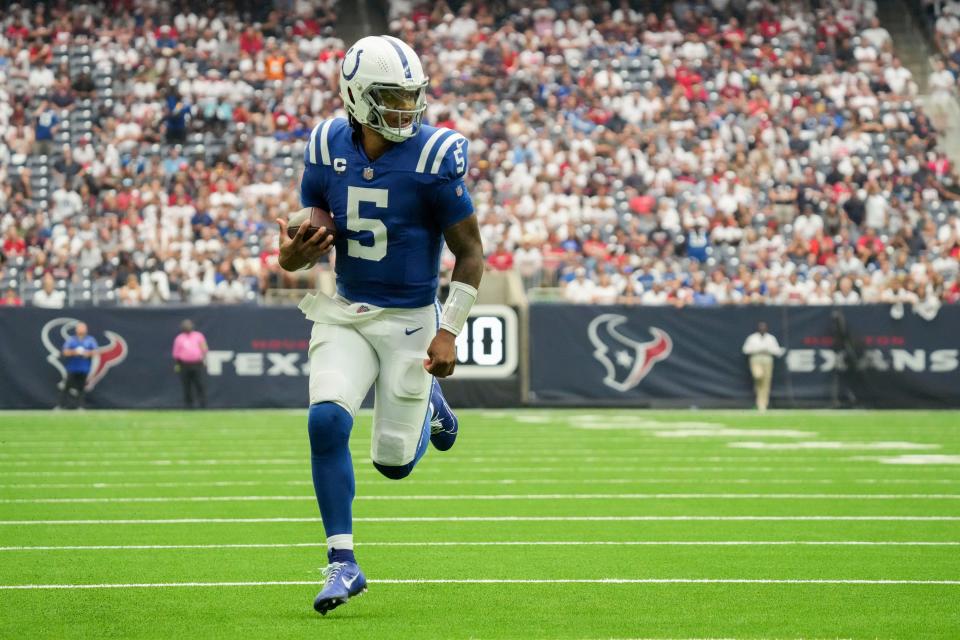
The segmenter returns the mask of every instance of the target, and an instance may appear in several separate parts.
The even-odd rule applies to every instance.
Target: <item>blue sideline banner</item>
[[[172,346],[182,320],[189,318],[207,338],[209,349],[206,362],[208,406],[214,408],[257,407],[306,407],[308,403],[308,343],[312,325],[296,307],[211,306],[203,307],[97,308],[40,309],[36,308],[0,308],[0,409],[50,408],[56,404],[65,373],[60,350],[78,322],[85,322],[100,346],[87,381],[87,405],[91,408],[177,408],[183,406],[182,388],[172,360]],[[516,314],[510,307],[477,306],[458,344],[458,371],[448,384],[452,399],[461,397],[463,385],[503,385],[512,379],[519,390],[516,373],[518,340]]]
[[[875,407],[960,407],[960,306],[943,307],[932,322],[911,313],[909,306],[901,319],[894,318],[888,305],[849,307],[742,307],[738,308],[604,307],[539,304],[530,306],[530,402],[541,405],[680,406],[750,407],[755,400],[747,361],[741,350],[744,340],[763,320],[788,352],[775,363],[771,407],[848,406]]]

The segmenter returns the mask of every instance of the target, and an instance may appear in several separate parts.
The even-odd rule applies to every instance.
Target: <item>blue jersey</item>
[[[375,161],[370,161],[345,118],[335,118],[320,123],[312,131],[305,152],[305,169],[301,184],[301,202],[304,207],[320,207],[333,215],[336,226],[336,272],[338,292],[349,300],[385,307],[415,308],[431,305],[435,301],[444,230],[473,214],[473,205],[463,180],[467,167],[467,141],[463,136],[449,129],[423,125],[413,138],[394,145]]]
[[[91,358],[78,356],[69,356],[64,359],[65,370],[70,373],[81,373],[88,374],[91,368]],[[98,346],[96,340],[91,336],[87,335],[82,340],[74,336],[69,337],[64,344],[63,350],[73,350],[82,347],[89,352],[97,349]]]

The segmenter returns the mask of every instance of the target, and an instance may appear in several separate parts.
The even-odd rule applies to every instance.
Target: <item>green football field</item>
[[[428,638],[960,638],[960,412],[678,412],[572,411],[462,411],[460,440],[450,452],[430,451],[409,478],[397,482],[380,477],[369,463],[370,414],[360,416],[352,440],[357,479],[355,534],[358,558],[370,582],[369,592],[322,618],[311,609],[325,559],[324,537],[312,492],[304,411],[0,413],[0,637],[9,638]]]

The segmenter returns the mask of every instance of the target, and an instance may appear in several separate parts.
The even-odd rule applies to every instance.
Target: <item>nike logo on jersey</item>
[[[409,336],[415,333],[423,328],[424,327],[417,327],[419,328],[411,329],[405,329],[405,334]]]
[[[352,587],[352,585],[358,577],[360,573],[358,573],[348,580],[344,577],[342,580],[343,583],[348,590]]]

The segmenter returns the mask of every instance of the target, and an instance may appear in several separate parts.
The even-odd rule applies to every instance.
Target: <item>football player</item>
[[[313,480],[329,548],[324,585],[313,606],[322,615],[365,590],[366,580],[354,557],[352,531],[353,469],[348,444],[355,414],[372,384],[376,388],[371,454],[374,466],[387,478],[400,479],[411,473],[431,442],[439,451],[452,447],[459,426],[435,379],[451,375],[455,365],[455,341],[475,301],[483,270],[483,254],[477,219],[465,183],[468,141],[456,131],[422,124],[428,83],[417,54],[403,41],[386,35],[361,38],[346,53],[340,70],[339,91],[348,117],[324,120],[312,130],[305,152],[305,168],[301,183],[301,205],[330,211],[336,225],[333,238],[322,229],[308,236],[305,222],[290,239],[286,221],[280,220],[280,266],[289,271],[307,268],[334,246],[337,296],[306,295],[299,308],[314,322],[310,343],[310,404],[308,420]],[[456,259],[448,296],[442,308],[436,300],[440,254],[445,240]]]

